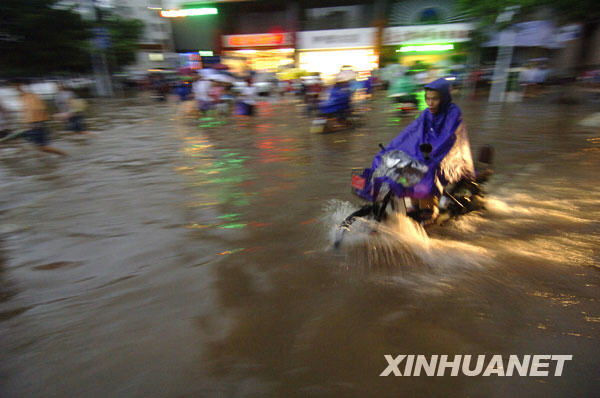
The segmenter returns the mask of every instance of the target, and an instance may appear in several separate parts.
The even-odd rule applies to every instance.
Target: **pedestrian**
[[[35,144],[40,151],[64,156],[68,155],[64,152],[48,145],[50,132],[46,124],[50,119],[48,110],[44,101],[40,96],[32,92],[25,91],[23,79],[14,81],[14,88],[19,92],[23,107],[23,122],[26,127],[25,138]]]
[[[221,106],[220,111],[225,115],[230,115],[232,109],[234,105],[234,96],[232,90],[232,84],[227,82],[224,86],[224,90],[221,96]]]
[[[211,109],[211,97],[210,99],[211,82],[202,75],[200,75],[195,78],[192,89],[194,97],[197,102],[198,109],[204,114]]]
[[[191,92],[191,85],[187,80],[183,80],[176,86],[175,90],[180,102],[184,102],[188,100],[190,96]]]
[[[521,90],[523,96],[526,97],[531,94],[531,87],[534,83],[534,70],[530,64],[525,64],[521,69],[519,73],[518,79]]]
[[[248,76],[247,82],[247,86],[243,88],[240,97],[240,102],[242,106],[243,110],[242,109],[242,114],[249,116],[254,116],[255,112],[256,96],[256,89],[253,85],[252,78]]]
[[[81,134],[86,134],[87,132],[84,127],[83,114],[85,110],[86,106],[85,100],[76,97],[76,95],[63,84],[61,83],[59,87],[59,90],[55,97],[55,104],[59,112],[58,114],[58,118],[67,120],[67,130]]]
[[[307,111],[308,115],[312,115],[318,108],[319,99],[322,89],[322,82],[317,74],[306,82],[307,86],[306,93],[306,97]]]

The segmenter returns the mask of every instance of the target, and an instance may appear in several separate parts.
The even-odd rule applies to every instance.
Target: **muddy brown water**
[[[474,150],[487,143],[496,148],[496,173],[488,188],[488,209],[426,234],[401,219],[378,237],[357,235],[338,252],[331,251],[333,225],[360,204],[349,192],[349,169],[368,165],[380,142],[388,143],[411,119],[394,116],[381,96],[370,104],[359,128],[325,135],[309,134],[310,120],[294,100],[262,102],[254,119],[206,117],[197,122],[178,118],[174,104],[155,104],[144,99],[97,102],[89,122],[94,134],[83,137],[58,134],[53,144],[71,154],[65,159],[38,153],[22,142],[0,147],[0,394],[5,397],[36,396],[211,396],[234,397],[295,396],[513,396],[588,397],[598,393],[600,361],[600,266],[600,132],[577,124],[594,110],[593,106],[562,106],[533,102],[496,106],[481,102],[460,102]],[[561,377],[379,377],[386,365],[384,354],[503,354],[572,354]]]

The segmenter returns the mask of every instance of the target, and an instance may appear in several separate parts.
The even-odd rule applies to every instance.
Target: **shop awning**
[[[503,31],[492,34],[491,39],[482,46],[487,47],[493,47],[511,45],[518,47],[541,47],[553,49],[564,47],[566,42],[577,38],[579,34],[580,26],[576,24],[557,27],[550,21],[544,20],[532,21],[519,23],[515,24]],[[510,44],[509,39],[514,36],[514,42]],[[511,35],[514,31],[515,35]]]

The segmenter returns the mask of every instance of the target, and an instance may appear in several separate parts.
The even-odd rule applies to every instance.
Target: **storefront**
[[[407,67],[413,67],[417,65],[423,65],[429,67],[448,67],[454,64],[466,62],[466,51],[464,43],[470,40],[469,34],[474,27],[471,23],[457,23],[453,24],[425,25],[390,27],[383,30],[383,52],[392,55],[392,59]]]
[[[210,67],[211,65],[220,63],[220,57],[214,55],[213,51],[207,50],[200,50],[202,51],[190,52],[182,53],[178,54],[179,56],[178,68],[185,68],[191,71],[197,71],[197,70]]]
[[[368,72],[378,67],[378,57],[376,49],[377,28],[359,28],[357,29],[350,29],[307,31],[297,33],[298,67],[308,72],[319,73],[323,79],[328,80],[340,71],[342,67],[350,67],[359,74]]]
[[[293,35],[290,33],[265,33],[263,34],[231,35],[222,36],[222,43],[223,49],[221,55],[221,62],[229,67],[232,72],[237,73],[244,73],[250,70],[254,71],[275,72],[283,66],[293,64],[294,60]]]

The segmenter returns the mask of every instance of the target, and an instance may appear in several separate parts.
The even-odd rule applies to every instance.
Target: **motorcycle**
[[[457,182],[445,187],[438,203],[439,215],[434,219],[434,211],[430,208],[421,209],[417,206],[413,207],[411,197],[414,193],[414,189],[424,177],[428,170],[428,166],[424,163],[411,157],[400,150],[387,150],[379,143],[380,148],[384,150],[381,163],[375,170],[369,169],[353,169],[351,176],[352,193],[369,202],[358,210],[346,217],[338,227],[338,231],[334,244],[334,248],[339,248],[345,233],[351,229],[353,223],[359,219],[375,221],[377,223],[383,223],[393,214],[406,216],[426,227],[433,224],[441,225],[450,220],[474,211],[483,210],[485,206],[485,192],[483,186],[493,174],[492,166],[494,150],[489,145],[481,148],[476,166],[476,178],[464,178]],[[426,160],[432,149],[430,144],[422,144],[420,149]]]
[[[314,119],[310,129],[312,133],[324,133],[337,131],[355,127],[359,119],[357,113],[352,104],[352,92],[350,88],[349,82],[338,82],[330,90],[328,99],[317,104],[318,117]]]
[[[310,132],[313,133],[328,133],[350,129],[357,127],[360,124],[361,116],[358,112],[351,110],[327,115],[323,114],[313,120],[311,125]]]

